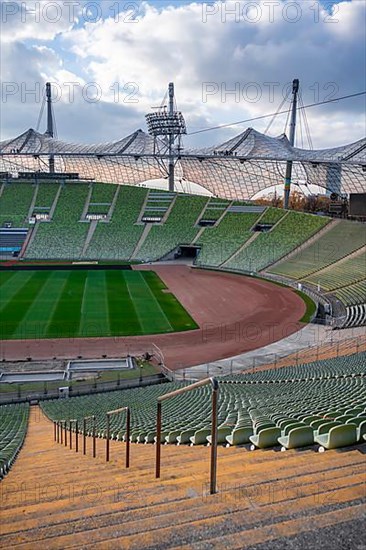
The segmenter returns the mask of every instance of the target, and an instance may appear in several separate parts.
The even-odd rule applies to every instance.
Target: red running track
[[[41,340],[10,340],[2,341],[0,350],[1,358],[14,361],[30,358],[40,360],[51,359],[55,357],[68,359],[80,356],[84,358],[116,357],[128,354],[137,355],[151,349],[152,342],[161,349],[168,367],[175,370],[184,367],[210,362],[232,356],[265,346],[293,334],[305,326],[300,321],[306,310],[305,303],[293,290],[251,277],[205,270],[193,269],[186,266],[170,265],[136,266],[136,269],[152,269],[157,273],[196,321],[200,328],[192,331],[149,336],[102,338]]]

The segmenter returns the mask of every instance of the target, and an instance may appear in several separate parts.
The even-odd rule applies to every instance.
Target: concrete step
[[[317,454],[313,448],[299,451],[278,452],[274,450],[249,452],[246,448],[218,448],[218,495],[208,495],[210,449],[206,447],[162,446],[162,468],[160,481],[154,478],[155,446],[131,444],[131,469],[124,468],[124,443],[111,441],[111,462],[105,463],[105,440],[97,439],[97,459],[91,457],[91,439],[87,439],[88,455],[75,452],[75,434],[72,450],[53,441],[53,424],[35,407],[31,407],[28,433],[22,450],[12,469],[0,485],[1,547],[34,549],[38,545],[49,548],[171,548],[175,547],[210,548],[241,548],[280,537],[287,533],[330,525],[361,516],[360,502],[365,498],[365,459],[359,448]],[[82,451],[82,439],[80,435],[78,450]],[[311,525],[305,518],[315,517]]]

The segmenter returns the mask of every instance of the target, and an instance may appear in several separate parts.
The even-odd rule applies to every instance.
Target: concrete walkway
[[[209,376],[215,376],[234,373],[239,373],[244,370],[249,370],[255,367],[274,362],[279,359],[298,352],[299,359],[301,362],[301,351],[304,351],[311,347],[321,346],[325,344],[341,342],[347,339],[366,336],[366,327],[360,327],[343,330],[332,330],[331,327],[312,324],[308,324],[304,329],[285,338],[262,348],[222,360],[207,364],[203,364],[188,368],[176,371],[177,379],[200,379]]]

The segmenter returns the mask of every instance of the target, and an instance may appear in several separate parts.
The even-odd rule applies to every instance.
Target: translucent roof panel
[[[294,184],[314,184],[330,191],[349,193],[366,192],[366,138],[344,146],[320,150],[308,150],[292,147],[285,135],[270,137],[250,128],[244,132],[220,145],[206,148],[186,150],[176,158],[176,178],[199,184],[213,194],[228,199],[250,199],[259,192],[275,185],[283,184],[287,161],[293,161],[293,175],[292,180]],[[166,147],[163,141],[156,142],[151,136],[140,130],[114,142],[92,145],[70,143],[50,138],[30,128],[18,137],[0,143],[0,172],[10,173],[14,178],[21,172],[49,172],[49,160],[52,155],[56,172],[70,172],[79,174],[80,179],[120,184],[138,184],[147,180],[166,178],[168,173]]]

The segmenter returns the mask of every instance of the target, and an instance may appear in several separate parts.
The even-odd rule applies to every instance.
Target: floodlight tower
[[[180,152],[182,135],[187,133],[185,121],[182,113],[176,109],[174,93],[174,83],[169,83],[168,94],[169,102],[167,111],[166,105],[161,105],[155,113],[150,113],[146,115],[147,126],[149,134],[153,136],[156,144],[159,136],[162,136],[165,141],[165,151],[168,155],[168,171],[169,191],[174,192],[175,163],[177,155]],[[174,146],[177,142],[177,147]]]
[[[289,140],[292,147],[295,143],[296,115],[297,115],[297,103],[299,87],[299,79],[294,79],[293,82],[292,91],[293,97],[291,113],[290,131]],[[284,208],[288,209],[289,205],[290,191],[291,187],[292,169],[293,161],[287,161],[286,166],[286,170],[284,190]]]

